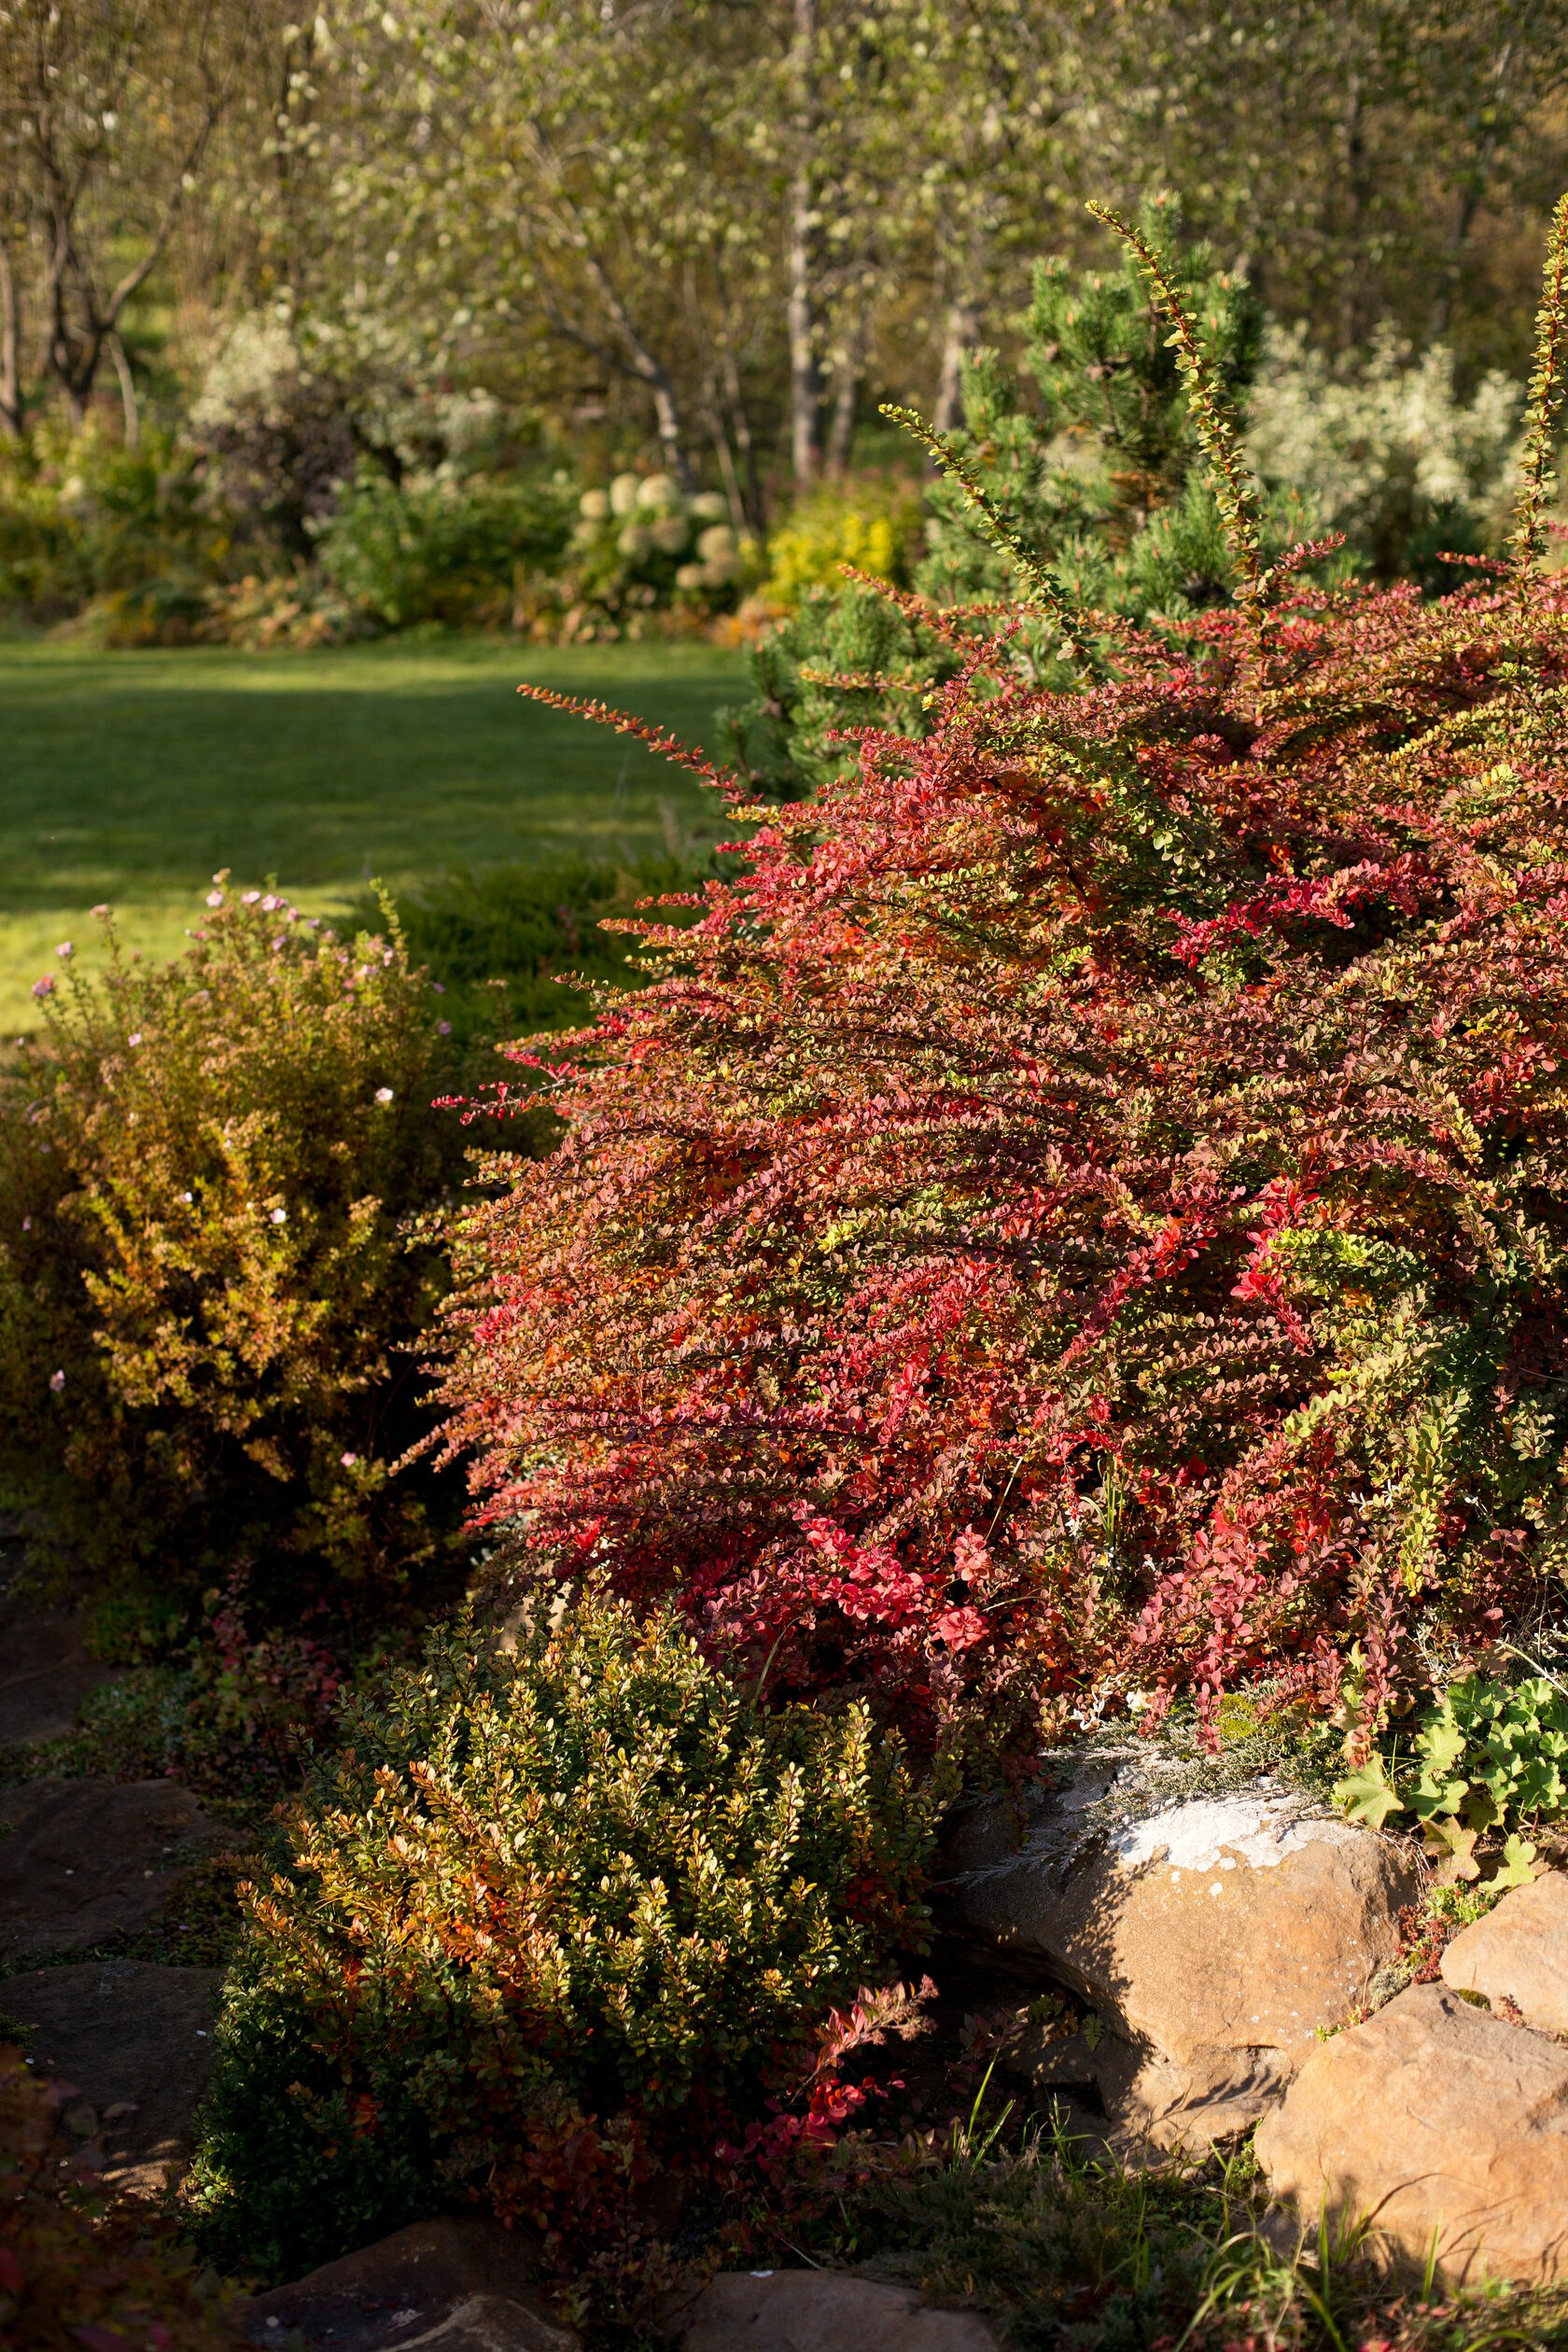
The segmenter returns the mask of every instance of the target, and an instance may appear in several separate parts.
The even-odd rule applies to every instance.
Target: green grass
[[[35,1026],[29,988],[68,938],[90,963],[96,931],[86,910],[110,902],[126,943],[157,959],[175,954],[213,873],[224,866],[247,884],[272,876],[314,912],[339,913],[373,875],[400,889],[448,868],[583,857],[616,863],[729,835],[721,803],[684,771],[654,760],[637,742],[518,698],[521,680],[612,702],[711,748],[715,709],[736,696],[742,656],[700,645],[537,650],[472,640],[371,644],[308,653],[245,653],[217,648],[99,652],[43,642],[0,642],[0,1036]]]

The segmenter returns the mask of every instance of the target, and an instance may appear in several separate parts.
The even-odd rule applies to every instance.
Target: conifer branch
[[[1551,463],[1552,430],[1561,400],[1563,343],[1568,334],[1568,196],[1561,197],[1551,217],[1537,319],[1533,371],[1528,386],[1526,426],[1514,532],[1509,542],[1517,573],[1532,570],[1539,559],[1544,537],[1543,512],[1558,483]]]
[[[1228,545],[1242,580],[1237,597],[1253,620],[1262,622],[1265,581],[1255,484],[1244,460],[1236,424],[1176,288],[1161,260],[1140,230],[1110,207],[1090,201],[1086,209],[1127,244],[1173,329],[1167,345],[1174,352],[1186,386],[1195,429],[1211,467]]]
[[[1022,602],[1044,612],[1063,632],[1062,654],[1082,673],[1092,669],[1083,639],[1088,617],[1065,593],[1055,574],[1028,553],[1005,522],[986,490],[946,437],[929,427],[915,410],[884,402],[880,413],[917,438],[959,486],[978,520],[978,526],[996,550],[1014,565],[1027,586]]]

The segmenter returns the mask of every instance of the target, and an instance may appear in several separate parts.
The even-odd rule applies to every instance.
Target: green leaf
[[[1526,1884],[1544,1871],[1547,1865],[1537,1859],[1537,1848],[1517,1833],[1509,1836],[1504,1846],[1502,1865],[1486,1883],[1494,1889]]]
[[[1423,1771],[1412,1788],[1407,1791],[1404,1799],[1407,1808],[1420,1819],[1425,1821],[1440,1814],[1453,1815],[1459,1813],[1469,1792],[1470,1783],[1462,1778],[1443,1779]]]
[[[1419,1734],[1415,1744],[1427,1771],[1441,1774],[1458,1762],[1468,1743],[1468,1733],[1449,1718],[1438,1717],[1426,1724]]]
[[[1472,1857],[1477,1833],[1464,1828],[1455,1820],[1432,1820],[1428,1821],[1423,1844],[1428,1856],[1439,1864],[1435,1875],[1437,1885],[1450,1885],[1477,1879],[1480,1868]]]
[[[1349,1819],[1364,1821],[1375,1828],[1379,1828],[1390,1814],[1402,1809],[1405,1800],[1387,1781],[1382,1758],[1375,1755],[1354,1772],[1334,1785],[1333,1796]]]

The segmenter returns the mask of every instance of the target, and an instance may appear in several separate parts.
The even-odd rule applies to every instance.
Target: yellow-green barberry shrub
[[[659,2163],[701,2168],[790,2070],[812,2023],[898,1952],[923,1949],[928,1921],[919,1895],[945,1785],[941,1772],[919,1776],[861,1704],[760,1711],[671,1617],[587,1602],[507,1655],[463,1626],[432,1638],[423,1668],[399,1670],[380,1701],[350,1701],[343,1745],[284,1820],[290,1853],[269,1883],[241,1889],[249,1926],[219,2021],[220,2054],[192,2184],[203,2243],[217,2262],[295,2272],[432,2211],[478,2197],[499,2215],[573,2241],[591,2232],[640,2173]]]
[[[49,977],[35,987],[47,1019],[40,1038],[0,1076],[0,1478],[49,1528],[54,1550],[87,1572],[192,1593],[242,1569],[261,1603],[294,1606],[305,1593],[376,1611],[416,1573],[427,1589],[450,1549],[462,1499],[455,1481],[428,1470],[394,1476],[393,1464],[426,1431],[415,1347],[445,1282],[441,1255],[402,1227],[461,1183],[465,1141],[458,1120],[432,1105],[448,1088],[450,1048],[434,1017],[440,1004],[395,935],[341,940],[273,890],[237,892],[217,878],[187,954],[163,968],[145,968],[115,940],[101,982]]]

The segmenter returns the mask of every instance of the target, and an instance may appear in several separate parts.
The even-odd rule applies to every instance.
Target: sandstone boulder
[[[301,2343],[314,2352],[383,2352],[383,2346],[427,2352],[577,2352],[578,2336],[555,2320],[527,2288],[539,2249],[525,2234],[509,2232],[490,2218],[468,2214],[419,2222],[315,2271],[301,2280],[251,2299],[240,2308],[241,2324],[253,2345]]]
[[[1547,2033],[1568,2035],[1568,1874],[1550,1872],[1508,1893],[1491,1912],[1461,1931],[1443,1951],[1441,1974],[1449,1987],[1481,1993],[1496,2010],[1510,2003],[1525,2023]]]
[[[929,2307],[909,2290],[841,2273],[777,2271],[719,2275],[688,2303],[676,2300],[661,2314],[663,2326],[685,2352],[1000,2352],[997,2336],[976,2313]]]
[[[1534,2033],[1486,2013],[1444,1986],[1412,1986],[1367,2021],[1318,2047],[1255,2137],[1256,2153],[1274,2194],[1295,2205],[1309,2229],[1315,2224],[1323,2198],[1340,2223],[1372,2216],[1377,2232],[1417,2263],[1424,2263],[1435,2239],[1438,2266],[1449,2277],[1498,2276],[1547,2281],[1568,2275],[1568,2051]]]
[[[0,1789],[0,1956],[13,1960],[62,1952],[147,1925],[158,1914],[180,1869],[227,1833],[205,1817],[191,1793],[168,1781],[119,1784],[85,1780],[25,1782]]]
[[[185,2170],[193,2110],[205,2086],[215,2053],[213,2022],[221,1971],[215,1968],[167,1967],[124,1959],[49,1967],[11,1977],[0,1988],[4,2008],[30,2029],[28,2057],[39,2069],[68,2080],[79,2096],[64,2119],[77,2139],[102,2158],[101,2177],[117,2196],[155,2200]]]
[[[1397,1951],[1399,1910],[1413,1895],[1413,1877],[1395,1848],[1372,1834],[1315,1812],[1298,1797],[1257,1791],[1158,1805],[1133,1819],[1091,1830],[1088,1816],[1107,1793],[1102,1776],[1036,1801],[1021,1842],[1010,1803],[998,1799],[963,1820],[947,1843],[954,1889],[969,1925],[1013,1952],[1037,1953],[1112,2029],[1091,2056],[1106,2111],[1168,2145],[1183,2136],[1198,2144],[1244,2128],[1268,2106],[1314,2047],[1315,2030],[1343,2023],[1363,2001],[1371,1978]],[[1051,2087],[1052,2046],[1041,2039],[1023,2055],[1041,2088]]]

